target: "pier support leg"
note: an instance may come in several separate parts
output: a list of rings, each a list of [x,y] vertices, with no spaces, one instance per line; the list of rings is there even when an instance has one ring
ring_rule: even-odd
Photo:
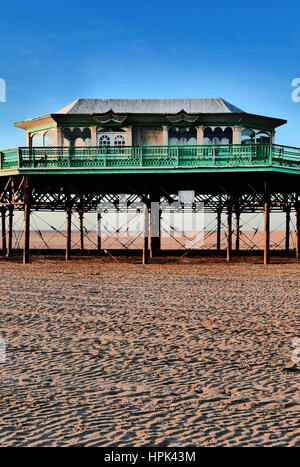
[[[66,261],[69,261],[71,258],[71,221],[72,211],[70,206],[68,206],[66,210],[67,219],[67,223],[66,242]]]
[[[79,210],[81,211],[78,211],[79,220],[80,234],[80,248],[82,252],[84,249],[84,235],[83,218],[83,210]]]
[[[217,253],[220,253],[221,249],[221,210],[218,210],[217,215],[217,238],[216,247]]]
[[[235,246],[236,252],[239,252],[240,248],[240,212],[238,209],[236,212],[236,242]]]
[[[97,213],[97,250],[100,254],[101,250],[101,214],[99,213]]]
[[[270,196],[269,187],[269,183],[266,179],[265,183],[264,192],[264,212],[265,222],[264,243],[264,264],[266,265],[270,263]]]
[[[227,262],[231,262],[232,258],[232,207],[229,203],[227,213]]]
[[[30,250],[30,220],[31,198],[30,183],[28,175],[27,177],[26,175],[24,178],[24,239],[23,260],[23,264],[28,264],[29,262]]]
[[[6,235],[6,208],[3,206],[1,209],[1,215],[2,233],[2,252],[4,256],[5,256],[7,252]]]
[[[150,226],[150,256],[151,258],[158,255],[160,251],[161,247],[161,222],[160,203],[156,201],[155,201],[151,203]]]
[[[298,205],[296,208],[296,259],[299,260],[300,256],[300,208]]]
[[[286,254],[289,254],[290,246],[290,209],[288,208],[286,212],[286,226],[285,243],[285,250]]]
[[[144,205],[144,226],[143,245],[143,250],[142,263],[144,264],[148,264],[149,260],[148,240],[149,232],[149,212],[148,207],[145,202]]]
[[[11,257],[12,253],[12,247],[13,229],[13,205],[10,205],[8,208],[8,227],[7,238],[8,236],[7,243],[7,248],[6,257]]]

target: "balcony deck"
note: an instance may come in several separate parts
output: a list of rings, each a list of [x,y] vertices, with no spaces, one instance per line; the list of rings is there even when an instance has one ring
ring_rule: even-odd
[[[128,147],[53,147],[39,148],[19,147],[0,151],[0,175],[27,174],[53,174],[80,173],[84,174],[93,173],[144,173],[205,172],[228,171],[232,172],[245,171],[278,171],[290,173],[300,173],[300,148],[268,144],[251,145],[208,145],[186,146],[150,146]]]

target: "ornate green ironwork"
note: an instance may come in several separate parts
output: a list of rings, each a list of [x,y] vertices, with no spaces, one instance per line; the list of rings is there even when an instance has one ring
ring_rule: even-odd
[[[62,169],[66,168],[83,169],[87,168],[112,169],[153,169],[158,171],[163,169],[222,168],[264,167],[268,166],[298,169],[300,170],[300,148],[266,144],[250,145],[206,145],[184,146],[150,146],[128,147],[57,147],[35,148],[22,147],[0,151],[0,170],[17,169]]]

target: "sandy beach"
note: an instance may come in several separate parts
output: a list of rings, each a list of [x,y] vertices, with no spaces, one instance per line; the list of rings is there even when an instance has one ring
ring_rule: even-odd
[[[170,257],[167,264],[157,259],[151,265],[142,266],[137,258],[126,258],[116,262],[103,258],[76,258],[66,265],[62,258],[36,256],[30,265],[24,267],[15,259],[10,260],[0,259],[1,283],[1,335],[6,345],[6,361],[0,364],[1,382],[0,446],[300,446],[300,367],[292,362],[292,340],[299,336],[300,274],[299,266],[294,260],[274,259],[269,267],[263,267],[260,258],[250,258],[227,265],[223,259],[197,258],[180,260]]]

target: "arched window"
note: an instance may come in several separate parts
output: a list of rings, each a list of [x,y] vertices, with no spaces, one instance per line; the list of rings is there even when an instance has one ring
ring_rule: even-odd
[[[63,131],[63,146],[71,147],[72,135],[72,130],[69,128],[64,128]]]
[[[109,135],[103,134],[104,135],[100,135],[99,140],[99,146],[103,146],[105,147],[110,146],[111,140]]]
[[[114,139],[114,146],[125,146],[125,137],[122,135],[117,135]]]
[[[207,128],[204,128],[204,135],[203,144],[206,145],[212,144],[214,135],[213,129],[209,127],[205,127]]]
[[[168,133],[168,137],[169,145],[196,145],[197,143],[197,131],[195,127],[170,127]]]
[[[232,128],[230,127],[225,127],[227,128],[222,127],[210,128],[212,127],[208,127],[204,128],[204,137],[203,144],[211,144],[218,145],[222,144],[226,145],[228,144],[232,144],[233,135]]]
[[[242,128],[241,139],[241,143],[242,145],[249,144],[254,144],[255,142],[255,132],[251,129],[244,128],[243,130]]]
[[[256,136],[256,140],[257,144],[270,144],[271,140],[270,134],[266,132],[262,131],[260,132],[258,132]]]
[[[33,135],[32,134],[31,141],[31,146],[34,147],[43,147],[43,134],[41,133],[37,133]]]
[[[44,147],[53,147],[55,144],[55,140],[54,131],[52,130],[48,130],[44,135]]]
[[[223,132],[223,137],[221,141],[221,144],[232,144],[233,140],[233,131],[231,127],[226,127]]]

